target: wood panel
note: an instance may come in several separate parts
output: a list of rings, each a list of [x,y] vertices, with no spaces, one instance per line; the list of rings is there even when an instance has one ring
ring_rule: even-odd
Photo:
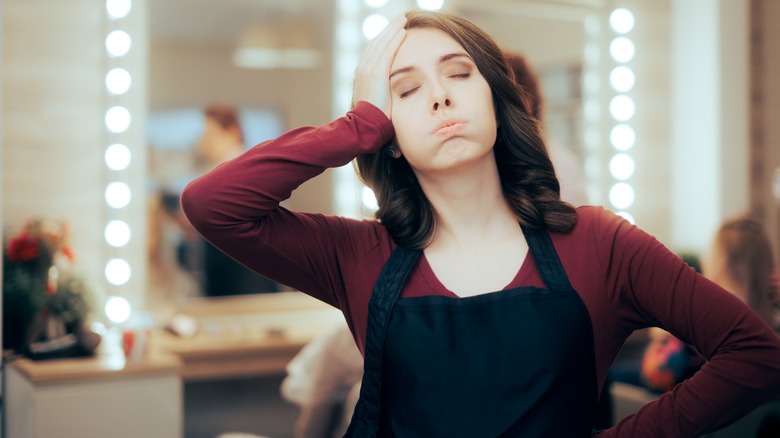
[[[751,208],[764,222],[775,249],[775,262],[779,263],[780,253],[780,187],[776,187],[780,182],[780,126],[777,122],[780,118],[780,53],[777,49],[780,45],[780,3],[770,0],[753,0],[751,4],[751,170]]]

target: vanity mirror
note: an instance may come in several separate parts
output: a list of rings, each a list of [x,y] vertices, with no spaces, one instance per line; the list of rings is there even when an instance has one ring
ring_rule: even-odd
[[[219,295],[241,295],[279,290],[276,284],[244,288],[217,281],[215,286],[209,286],[204,247],[178,212],[178,193],[188,181],[231,153],[208,162],[209,141],[239,144],[232,154],[297,126],[324,124],[343,112],[343,101],[347,101],[356,59],[344,62],[344,53],[360,54],[365,37],[359,33],[364,19],[373,13],[391,15],[414,6],[413,1],[390,1],[377,9],[360,0],[345,0],[326,2],[275,0],[256,2],[233,0],[218,3],[206,0],[157,0],[148,3],[149,17],[146,140],[150,262],[147,269],[147,304],[173,299]],[[599,99],[582,86],[584,75],[600,75],[599,63],[585,58],[587,44],[599,45],[599,24],[604,8],[603,1],[517,1],[453,0],[444,7],[458,12],[490,32],[506,51],[524,55],[540,76],[546,111],[544,116],[550,140],[582,159],[586,155],[585,133],[600,126],[582,115],[586,99]],[[285,205],[294,209],[327,213],[369,215],[369,207],[344,208],[344,204],[360,202],[360,196],[340,200],[341,194],[362,192],[353,176],[350,168],[327,172],[299,188]],[[212,129],[204,113],[212,104],[224,119],[238,121],[241,133],[231,141],[226,130]],[[344,29],[358,30],[357,38],[343,41]],[[228,130],[239,128],[227,121]]]

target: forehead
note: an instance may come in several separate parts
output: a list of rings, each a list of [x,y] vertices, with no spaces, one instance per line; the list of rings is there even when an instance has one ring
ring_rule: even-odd
[[[412,66],[420,67],[426,64],[434,64],[438,62],[439,58],[443,55],[454,53],[465,52],[464,48],[446,33],[438,29],[432,28],[414,28],[407,31],[406,37],[396,53],[392,66],[392,69],[402,68]]]

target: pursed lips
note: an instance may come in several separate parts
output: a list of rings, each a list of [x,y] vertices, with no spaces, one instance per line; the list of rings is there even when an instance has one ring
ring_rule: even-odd
[[[450,136],[456,134],[465,126],[465,122],[461,120],[451,119],[452,120],[447,120],[441,123],[437,128],[433,130],[432,134],[446,136]]]

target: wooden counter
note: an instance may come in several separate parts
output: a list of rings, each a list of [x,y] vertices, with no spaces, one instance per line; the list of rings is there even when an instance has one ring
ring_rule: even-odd
[[[264,297],[263,306],[258,307],[246,304],[253,302],[242,299],[209,301],[206,308],[195,306],[183,310],[197,322],[198,332],[194,337],[188,338],[178,336],[166,330],[155,330],[152,337],[152,345],[156,351],[173,354],[181,360],[180,376],[186,380],[216,379],[242,376],[283,374],[287,364],[314,336],[338,324],[344,324],[343,316],[340,311],[310,298],[294,295]]]
[[[137,361],[126,361],[117,337],[103,339],[100,354],[92,358],[55,359],[42,361],[17,359],[7,363],[7,423],[9,435],[15,438],[47,437],[177,438],[183,435],[183,381],[258,375],[283,374],[288,363],[315,335],[345,321],[340,311],[300,293],[282,293],[266,296],[195,300],[156,309],[158,322],[177,314],[191,317],[198,327],[197,335],[188,338],[179,336],[160,327],[152,329],[149,352]]]
[[[95,357],[56,359],[35,361],[25,358],[15,359],[8,365],[18,371],[22,377],[34,384],[57,384],[76,381],[107,379],[119,379],[127,377],[136,377],[146,375],[178,373],[181,365],[180,361],[175,355],[158,353],[148,355],[139,361],[127,361],[120,350],[113,353],[99,355]]]

